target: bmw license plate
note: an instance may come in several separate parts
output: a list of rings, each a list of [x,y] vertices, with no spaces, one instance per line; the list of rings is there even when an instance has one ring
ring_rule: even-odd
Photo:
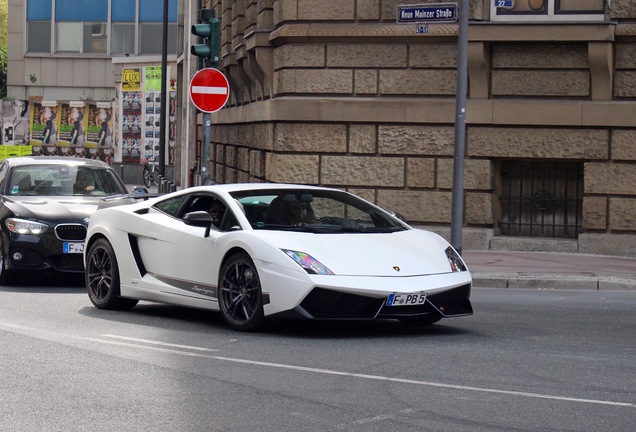
[[[387,300],[387,306],[408,306],[421,305],[425,303],[426,299],[426,293],[400,294],[394,293],[390,294]]]
[[[84,243],[77,243],[65,242],[63,245],[63,251],[65,254],[70,253],[83,253],[84,251]]]

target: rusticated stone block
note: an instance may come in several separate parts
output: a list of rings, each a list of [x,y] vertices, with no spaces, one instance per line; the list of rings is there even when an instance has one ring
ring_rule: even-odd
[[[630,18],[632,19],[636,18],[636,3],[632,0],[612,0],[611,5],[609,9],[610,13],[609,12],[610,18],[628,19]]]
[[[378,91],[378,71],[370,69],[363,69],[354,71],[355,83],[355,95],[376,95]]]
[[[249,155],[250,160],[249,161],[249,170],[251,175],[257,177],[263,177],[265,174],[265,152],[258,150],[250,150]]]
[[[464,221],[468,224],[487,225],[492,225],[494,220],[493,213],[493,196],[489,193],[473,193],[467,192],[465,195]]]
[[[297,0],[278,0],[274,2],[274,23],[278,24],[285,21],[296,21],[298,18],[298,9]]]
[[[376,135],[376,126],[368,124],[352,124],[349,128],[349,152],[354,153],[375,153],[376,151],[377,140]]]
[[[464,162],[464,189],[471,190],[492,190],[494,179],[494,164],[491,160],[475,159],[466,159]],[[454,172],[454,159],[438,159],[437,187],[443,189],[452,189]]]
[[[407,186],[417,188],[435,188],[435,159],[429,158],[408,158],[407,163]]]
[[[579,129],[557,129],[513,128],[469,127],[467,138],[467,155],[473,157],[534,158],[577,159],[607,159],[609,146],[609,132],[605,130]]]
[[[378,135],[379,154],[392,154],[452,156],[454,151],[454,128],[445,126],[394,125],[380,125]]]
[[[217,183],[224,183],[225,181],[225,174],[226,168],[225,166],[220,164],[216,164],[215,167],[214,181]]]
[[[248,171],[249,169],[249,149],[245,147],[239,147],[237,150],[237,166],[240,170],[244,171]]]
[[[636,196],[636,189],[633,184],[636,184],[636,165],[629,164],[609,163],[586,163],[584,171],[584,189],[586,194],[627,195]]]
[[[522,50],[517,44],[505,44],[492,46],[492,64],[493,68],[543,69],[584,69],[589,68],[588,53],[587,44],[549,45],[524,45]]]
[[[404,158],[345,156],[322,156],[321,169],[320,184],[330,185],[375,186],[390,187],[400,187],[404,185]]]
[[[612,198],[610,200],[610,208],[609,213],[610,229],[613,231],[617,230],[626,231],[636,231],[636,199],[624,198]]]
[[[636,44],[632,43],[617,43],[615,46],[615,61],[616,69],[636,69]]]
[[[423,44],[410,44],[409,49],[409,67],[434,68],[457,68],[457,44],[443,43],[425,43]]]
[[[372,203],[375,203],[375,189],[350,188],[348,188],[347,191],[364,199]]]
[[[231,145],[226,146],[225,164],[228,166],[232,167],[236,167],[236,147]]]
[[[325,48],[323,44],[287,44],[274,49],[274,67],[276,70],[284,68],[307,67],[315,67],[320,68],[325,66]]]
[[[317,3],[315,0],[297,0],[298,6],[298,20],[303,21],[316,21],[327,20],[332,21],[353,20],[355,17],[355,2],[351,1],[332,1],[327,5],[320,2]]]
[[[525,71],[503,70],[493,70],[492,75],[492,91],[494,96],[558,96],[581,97],[589,96],[590,92],[590,75],[588,71]]]
[[[594,233],[581,233],[578,238],[579,246],[579,253],[609,255],[629,257],[636,257],[636,235],[628,234],[616,234]]]
[[[285,155],[269,153],[266,156],[266,180],[273,182],[284,183],[319,184],[319,156],[315,155]]]
[[[390,68],[407,67],[407,47],[403,44],[331,44],[327,46],[327,67],[375,67]]]
[[[408,70],[380,70],[379,86],[380,94],[417,95],[442,96],[448,96],[455,95],[456,81],[456,70],[424,70],[410,69]]]
[[[594,229],[603,230],[607,229],[607,197],[602,197],[588,196],[583,198],[583,205],[582,209],[583,215],[583,219],[582,223],[584,228],[589,229]]]
[[[325,69],[309,70],[284,70],[275,72],[274,85],[274,93],[279,94],[353,94],[353,70]]]
[[[345,153],[347,150],[347,132],[346,125],[342,124],[300,123],[293,124],[287,123],[280,123],[275,126],[274,134],[275,138],[274,150],[279,151],[290,152],[327,153]]]
[[[220,163],[225,164],[225,146],[223,145],[216,145],[215,156],[214,154],[215,161]]]
[[[613,160],[627,160],[636,161],[636,130],[616,130],[612,131],[611,156]]]
[[[387,190],[383,189],[378,191],[378,205],[384,209],[402,214],[410,223],[450,223],[451,217],[451,192],[421,191]]]
[[[380,0],[357,0],[356,9],[356,18],[359,20],[378,20],[380,16]]]
[[[616,97],[636,97],[636,71],[615,71],[615,88],[614,92]]]

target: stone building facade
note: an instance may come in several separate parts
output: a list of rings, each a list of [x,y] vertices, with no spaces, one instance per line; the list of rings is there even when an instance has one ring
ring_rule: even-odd
[[[210,176],[215,182],[295,182],[344,188],[382,206],[402,213],[413,225],[429,227],[449,237],[454,153],[455,92],[457,76],[457,24],[429,24],[426,34],[417,34],[414,25],[396,24],[396,8],[405,0],[209,0],[201,5],[214,10],[222,25],[222,65],[231,85],[230,103],[212,116]],[[551,249],[563,251],[636,256],[636,23],[636,2],[625,0],[603,2],[604,12],[597,20],[539,20],[497,21],[490,0],[470,0],[467,119],[464,197],[464,249]],[[192,146],[181,146],[182,165],[176,182],[183,184],[194,153]],[[192,141],[195,132],[182,127],[183,142]],[[179,70],[192,72],[192,65]]]

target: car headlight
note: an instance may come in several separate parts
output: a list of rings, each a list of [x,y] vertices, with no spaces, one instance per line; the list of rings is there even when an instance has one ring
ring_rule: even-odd
[[[307,273],[311,274],[328,275],[333,275],[334,273],[321,263],[310,255],[306,253],[297,251],[282,249],[285,253],[304,269]]]
[[[39,235],[44,233],[48,228],[48,226],[44,224],[32,221],[21,219],[14,218],[10,218],[6,220],[6,225],[9,230],[14,233],[23,234],[28,234]]]
[[[453,272],[459,272],[468,270],[466,266],[462,259],[452,246],[449,246],[445,251],[447,257],[449,261],[451,268]]]

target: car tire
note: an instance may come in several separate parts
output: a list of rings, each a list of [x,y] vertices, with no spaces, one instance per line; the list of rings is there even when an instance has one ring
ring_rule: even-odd
[[[225,322],[235,330],[244,331],[256,331],[261,327],[264,320],[262,293],[258,272],[251,258],[245,253],[239,253],[230,257],[223,265],[219,276],[218,295],[220,311]]]
[[[410,326],[424,326],[431,325],[436,323],[442,319],[441,315],[431,313],[431,314],[426,315],[418,317],[411,317],[397,318],[402,324]]]
[[[107,240],[102,238],[97,240],[90,248],[87,255],[85,277],[85,281],[89,298],[93,305],[99,309],[129,309],[135,306],[139,300],[120,298],[120,281],[117,260],[113,249],[111,245]]]
[[[14,273],[9,270],[5,269],[4,258],[0,252],[0,285],[8,285],[12,284],[15,280]]]

